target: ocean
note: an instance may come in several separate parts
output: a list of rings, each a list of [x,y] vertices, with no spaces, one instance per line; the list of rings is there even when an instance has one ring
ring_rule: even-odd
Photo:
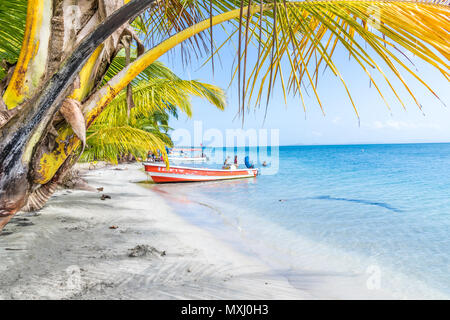
[[[357,279],[364,290],[384,292],[395,298],[450,298],[450,144],[382,144],[374,145],[290,146],[273,149],[271,153],[258,152],[258,148],[220,149],[205,149],[205,153],[213,160],[208,166],[217,167],[227,154],[232,158],[235,152],[242,167],[244,156],[248,154],[258,168],[264,160],[268,165],[257,178],[217,182],[154,185],[152,189],[170,198],[177,211],[188,220],[205,228],[244,251],[259,257],[278,270],[287,274],[300,273],[309,275],[319,270],[322,275],[338,278]],[[348,285],[335,288],[342,293]]]

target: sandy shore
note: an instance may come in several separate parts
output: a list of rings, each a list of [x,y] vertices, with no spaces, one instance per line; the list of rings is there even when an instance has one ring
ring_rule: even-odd
[[[288,278],[281,276],[259,260],[239,252],[224,242],[217,239],[210,233],[187,222],[173,212],[161,197],[136,182],[147,179],[138,165],[107,167],[87,172],[85,177],[93,187],[104,187],[102,192],[64,190],[57,193],[42,210],[35,214],[18,214],[0,235],[0,299],[301,299],[316,298],[305,291],[291,285]],[[103,194],[111,196],[105,200],[100,199]]]

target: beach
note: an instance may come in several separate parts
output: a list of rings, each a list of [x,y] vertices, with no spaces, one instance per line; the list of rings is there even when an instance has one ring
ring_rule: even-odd
[[[0,300],[387,300],[450,299],[450,135],[448,103],[450,71],[448,49],[449,1],[279,1],[157,1],[153,0],[13,1],[0,0],[0,273]]]
[[[0,235],[0,299],[304,299],[313,298],[308,292],[292,287],[287,278],[279,275],[258,259],[239,252],[224,242],[217,239],[210,233],[185,221],[174,213],[160,196],[139,184],[146,177],[139,164],[131,164],[86,171],[85,178],[93,188],[104,188],[100,193],[76,190],[59,190],[43,209],[36,213],[19,213]],[[101,200],[103,194],[112,197]]]
[[[150,182],[140,163],[106,166],[97,165],[92,171],[87,164],[77,166],[93,191],[65,189],[57,191],[44,208],[36,213],[19,213],[0,234],[0,299],[419,299],[448,299],[448,224],[445,197],[447,179],[438,168],[425,167],[423,159],[450,159],[450,145],[407,145],[389,146],[370,146],[302,147],[280,149],[280,171],[274,175],[261,175],[255,178],[201,183],[155,184]],[[398,170],[393,159],[390,168],[379,163],[391,155],[396,155],[405,166]],[[440,184],[432,184],[438,177],[442,180]],[[414,184],[403,184],[408,180],[418,182]]]

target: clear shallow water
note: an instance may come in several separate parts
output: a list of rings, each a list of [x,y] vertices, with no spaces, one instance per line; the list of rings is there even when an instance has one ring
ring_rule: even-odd
[[[450,144],[407,144],[399,145],[300,146],[280,147],[278,164],[273,158],[271,163],[278,167],[278,173],[271,175],[262,175],[254,179],[219,182],[183,184],[158,186],[160,190],[200,203],[228,225],[240,231],[245,239],[251,239],[255,249],[269,261],[291,268],[342,270],[359,274],[372,270],[374,266],[380,271],[382,289],[394,293],[396,297],[450,298]],[[253,160],[257,160],[256,149],[249,151]],[[196,219],[208,220],[203,216]]]

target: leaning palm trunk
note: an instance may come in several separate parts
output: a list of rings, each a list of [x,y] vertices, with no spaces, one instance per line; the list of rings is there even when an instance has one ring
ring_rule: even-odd
[[[0,143],[0,228],[8,222],[12,214],[16,212],[25,204],[28,197],[33,191],[33,180],[30,166],[37,150],[44,145],[42,139],[48,133],[52,126],[52,122],[66,97],[76,88],[73,84],[79,72],[95,49],[114,32],[118,29],[123,28],[124,24],[151,4],[154,0],[135,0],[126,5],[115,2],[117,9],[101,22],[85,37],[76,46],[76,39],[69,39],[73,41],[63,41],[62,46],[63,51],[70,52],[65,59],[64,55],[59,56],[59,67],[53,76],[42,76],[41,85],[30,88],[24,92],[20,92],[20,87],[13,82],[8,88],[15,87],[14,99],[9,99],[11,90],[6,89],[6,99],[5,103],[8,108],[19,108],[15,116],[11,117],[2,128],[2,139]],[[29,37],[41,34],[40,30],[36,31],[34,7],[29,7],[26,35],[23,46],[26,51],[30,50]],[[12,79],[18,78],[17,82],[23,79],[25,87],[27,82],[27,74],[30,70],[20,66],[31,64],[29,54],[21,54],[18,64]],[[78,119],[77,114],[81,113],[75,106],[65,114],[65,119],[70,122],[74,119]],[[40,47],[56,42],[58,35],[53,40],[46,43],[36,41]],[[104,10],[111,9],[111,4],[104,0]],[[31,1],[43,6],[48,0]],[[31,94],[30,89],[37,92],[39,87],[39,92],[30,98]],[[55,63],[48,58],[51,70]],[[40,194],[47,194],[52,191],[54,187],[49,187],[47,192]],[[113,51],[117,51],[118,40],[114,45]],[[86,12],[92,19],[95,13]],[[29,98],[26,102],[17,107],[17,104]],[[86,11],[92,11],[91,7]],[[46,16],[41,18],[50,18]]]
[[[409,66],[397,56],[399,51],[412,53],[434,67],[449,80],[448,49],[449,8],[446,4],[409,1],[306,1],[296,2],[281,0],[234,0],[188,1],[170,0],[164,1],[134,0],[124,6],[124,0],[90,0],[80,1],[81,24],[77,30],[64,30],[64,14],[66,1],[48,0],[29,0],[29,6],[40,10],[29,10],[22,52],[3,93],[4,103],[0,103],[0,123],[2,138],[0,145],[0,217],[0,228],[24,205],[31,194],[39,193],[40,203],[44,202],[53,189],[48,187],[49,192],[37,191],[42,187],[52,186],[71,165],[66,161],[85,144],[84,131],[91,126],[116,95],[129,86],[130,82],[159,57],[176,46],[187,40],[188,51],[200,50],[195,44],[208,41],[205,36],[194,38],[215,25],[230,21],[239,38],[237,76],[239,84],[240,110],[243,118],[245,105],[254,97],[258,106],[263,99],[268,102],[275,82],[279,81],[285,95],[289,91],[303,99],[306,86],[311,87],[319,106],[323,108],[317,89],[321,66],[328,68],[343,85],[355,110],[356,105],[332,55],[340,45],[366,74],[388,106],[379,82],[384,81],[385,87],[391,89],[400,103],[405,105],[384,70],[388,69],[410,95],[420,108],[420,103],[405,81],[400,70],[411,75],[431,90]],[[154,7],[141,17],[141,30],[148,40],[159,33],[158,43],[127,66],[104,85],[99,85],[113,58],[124,44],[129,45],[130,37],[139,42],[138,38],[125,22],[153,3]],[[247,70],[247,48],[252,43],[258,44],[258,62]],[[290,67],[289,77],[283,76],[282,61],[288,62]],[[373,51],[369,54],[364,48],[363,41]],[[211,57],[217,54],[211,41]],[[46,68],[38,68],[46,61]]]

